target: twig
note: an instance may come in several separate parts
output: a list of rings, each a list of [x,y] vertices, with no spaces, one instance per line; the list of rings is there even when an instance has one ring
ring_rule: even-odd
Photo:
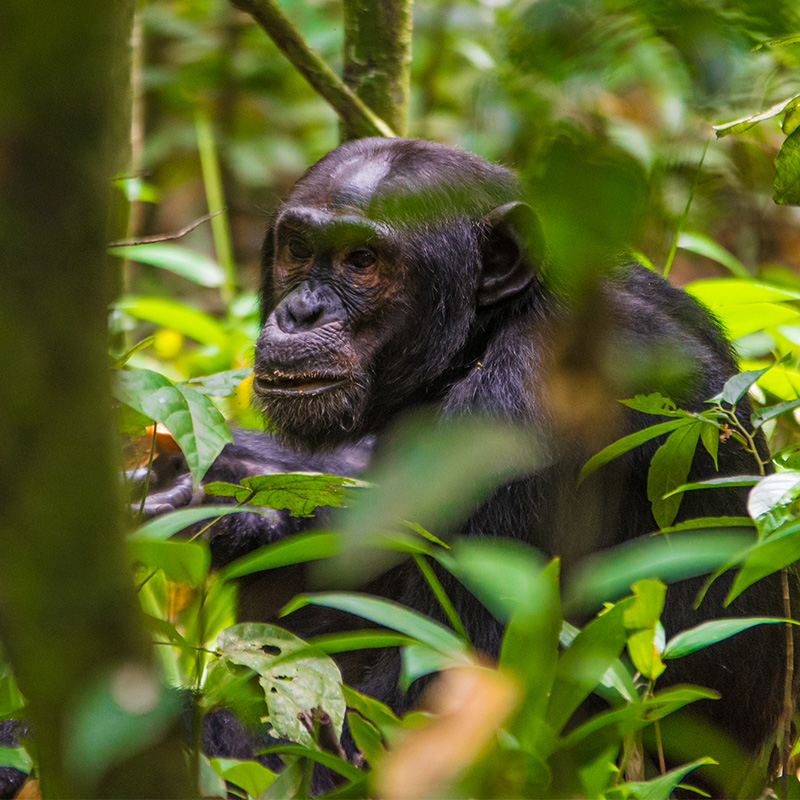
[[[794,626],[790,623],[785,623],[786,659],[784,685],[784,702],[782,726],[782,752],[781,756],[782,768],[782,798],[788,798],[788,774],[791,749],[791,731],[794,708],[793,696],[794,680]],[[791,619],[792,612],[789,585],[788,567],[783,567],[781,571],[781,577],[783,600],[783,611],[785,619]]]
[[[295,68],[303,75],[315,91],[323,97],[336,111],[349,129],[356,130],[363,136],[375,136],[392,137],[396,135],[389,125],[374,113],[308,45],[283,12],[275,0],[231,0],[232,6],[251,15],[284,54]]]
[[[160,242],[174,240],[182,237],[209,220],[222,213],[226,209],[222,209],[212,213],[204,215],[185,227],[176,232],[168,234],[160,234],[144,237],[117,241],[109,243],[108,247],[133,246],[143,244]]]

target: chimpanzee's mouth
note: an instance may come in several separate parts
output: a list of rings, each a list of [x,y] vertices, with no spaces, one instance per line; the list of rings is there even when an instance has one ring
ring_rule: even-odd
[[[277,373],[263,373],[255,376],[253,384],[254,390],[258,395],[312,395],[321,393],[339,386],[346,380],[345,376],[311,374],[307,375],[288,375]]]

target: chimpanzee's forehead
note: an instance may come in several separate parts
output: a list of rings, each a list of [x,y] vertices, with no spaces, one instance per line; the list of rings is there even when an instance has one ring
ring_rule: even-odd
[[[391,165],[388,159],[372,157],[373,158],[351,159],[337,163],[319,163],[295,189],[292,193],[291,201],[299,201],[305,205],[317,205],[332,208],[351,208],[366,209],[391,171]]]

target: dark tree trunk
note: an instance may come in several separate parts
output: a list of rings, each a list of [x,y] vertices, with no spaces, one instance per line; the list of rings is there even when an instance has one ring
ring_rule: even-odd
[[[129,42],[134,0],[88,0],[81,2],[6,0],[0,5],[0,50],[4,53],[0,102],[0,488],[0,636],[29,702],[28,717],[34,730],[45,797],[110,796],[185,796],[190,793],[177,734],[162,732],[123,752],[90,782],[82,765],[70,760],[77,742],[72,721],[88,688],[105,676],[151,674],[152,649],[141,623],[122,540],[115,434],[106,348],[108,307],[118,280],[104,253],[109,232],[122,230],[126,211],[111,183],[114,173],[124,168],[129,130]],[[122,682],[122,704],[133,685]]]

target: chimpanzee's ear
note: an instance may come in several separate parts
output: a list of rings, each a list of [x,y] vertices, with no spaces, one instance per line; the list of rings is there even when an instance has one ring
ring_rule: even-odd
[[[477,295],[478,305],[490,305],[514,295],[525,289],[533,279],[535,270],[539,268],[543,257],[543,235],[539,221],[532,208],[523,202],[515,201],[496,208],[483,218],[488,230],[483,248],[481,273]]]

